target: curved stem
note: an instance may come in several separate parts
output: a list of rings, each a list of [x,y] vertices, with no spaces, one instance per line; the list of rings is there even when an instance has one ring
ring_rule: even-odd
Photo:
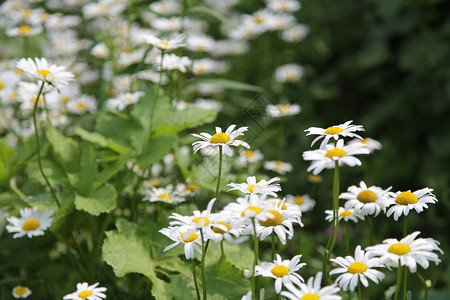
[[[163,62],[164,50],[161,50],[161,55],[160,70],[158,84],[156,89],[154,101],[153,101],[151,109],[150,121],[149,130],[149,137],[151,137],[152,133],[153,124],[154,112],[158,98],[162,80],[163,70]]]
[[[205,265],[205,260],[206,256],[205,245],[204,235],[202,230],[200,230],[202,243],[202,249],[201,268],[201,276],[202,284],[203,296],[203,300],[206,300],[207,298],[206,282]]]
[[[419,279],[423,285],[424,287],[424,300],[428,300],[428,286],[426,282],[422,276],[417,272],[416,273],[416,274]]]
[[[223,148],[222,150],[223,146],[221,145],[219,145],[219,165],[217,182],[216,187],[215,196],[216,200],[213,205],[212,211],[214,214],[215,210],[216,204],[218,201],[218,197],[220,186],[222,169],[223,153],[222,154]]]
[[[34,105],[33,118],[33,122],[35,131],[35,135],[37,148],[38,162],[39,170],[51,192],[52,195],[56,202],[59,208],[61,205],[59,201],[53,188],[52,187],[50,182],[43,170],[42,164],[41,159],[42,161],[40,149],[41,148],[40,141],[39,132],[37,124],[37,111],[39,100],[43,90],[45,84],[44,80],[42,83],[35,102]]]
[[[197,300],[201,300],[200,293],[197,281],[197,278],[195,270],[195,266],[193,262],[191,263],[192,267],[192,270],[194,283],[196,291],[197,299]]]

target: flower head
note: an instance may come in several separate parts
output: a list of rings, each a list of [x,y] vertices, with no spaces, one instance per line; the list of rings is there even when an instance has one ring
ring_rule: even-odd
[[[176,191],[172,185],[168,185],[164,188],[150,187],[145,189],[143,192],[145,196],[142,200],[143,201],[156,202],[164,202],[170,204],[175,204],[186,201],[185,200],[185,198]]]
[[[291,300],[329,300],[340,300],[341,296],[336,294],[339,292],[339,288],[334,284],[325,287],[321,287],[322,276],[322,272],[318,272],[315,277],[310,277],[305,285],[305,283],[298,284],[298,287],[291,285],[286,286],[289,292],[285,291],[281,292],[281,295]]]
[[[289,116],[299,114],[301,110],[300,106],[297,104],[280,104],[276,105],[269,105],[266,107],[266,111],[268,115],[275,118],[278,117]]]
[[[264,169],[274,171],[282,175],[286,174],[287,172],[291,172],[293,169],[292,165],[290,163],[279,161],[265,161],[263,165],[264,167]]]
[[[347,199],[345,206],[346,209],[354,209],[354,211],[365,216],[368,215],[373,215],[374,217],[378,215],[383,207],[383,204],[386,198],[387,192],[391,189],[384,190],[378,187],[374,186],[368,187],[362,180],[359,187],[355,186],[350,186],[346,192],[342,193],[339,197],[341,199]]]
[[[44,235],[44,231],[50,227],[52,220],[53,211],[49,210],[44,211],[40,211],[35,207],[31,208],[25,208],[20,210],[21,219],[13,216],[7,218],[7,221],[11,224],[6,226],[7,232],[15,232],[12,238],[19,238],[25,236],[25,235],[29,237]]]
[[[17,286],[13,288],[12,293],[13,297],[17,299],[23,298],[27,298],[32,292],[31,291],[28,287],[24,286]]]
[[[195,257],[195,251],[201,254],[202,252],[199,246],[201,243],[201,239],[200,235],[196,229],[185,230],[179,227],[170,227],[159,230],[160,233],[170,238],[174,243],[166,247],[163,252],[165,252],[175,247],[180,244],[184,244],[184,254],[187,259],[191,259]]]
[[[50,65],[45,58],[36,58],[33,60],[30,58],[21,58],[17,63],[17,68],[22,70],[36,79],[52,84],[59,88],[61,86],[68,84],[72,80],[74,76],[72,73],[65,71],[66,68],[64,66]]]
[[[269,195],[275,197],[277,197],[276,191],[277,192],[282,190],[279,184],[273,184],[273,182],[280,180],[277,176],[267,181],[263,180],[257,182],[255,176],[251,176],[247,178],[247,182],[238,184],[234,183],[228,184],[228,186],[233,187],[228,191],[234,190],[238,190],[246,194],[254,194]]]
[[[107,290],[105,287],[97,287],[100,283],[96,283],[92,285],[90,285],[86,282],[83,283],[78,283],[77,285],[77,289],[78,290],[73,293],[64,296],[63,299],[74,300],[98,300],[105,299],[107,295],[103,293]]]
[[[107,100],[106,105],[107,107],[114,108],[120,111],[122,111],[128,106],[132,104],[137,103],[140,98],[144,95],[144,92],[135,92],[133,93],[123,93],[119,94],[116,98],[114,98]]]
[[[184,41],[185,40],[185,36],[184,34],[180,34],[173,39],[161,39],[155,36],[151,35],[147,38],[147,43],[152,45],[157,48],[161,50],[173,50],[178,48],[183,47],[186,45]]]
[[[231,147],[243,146],[247,148],[251,148],[246,142],[235,139],[239,136],[244,135],[244,132],[248,130],[248,127],[242,127],[234,131],[236,125],[230,125],[224,133],[220,127],[216,127],[216,132],[213,136],[207,133],[193,134],[191,135],[201,139],[201,141],[197,141],[192,144],[193,146],[194,153],[198,152],[197,151],[207,147],[217,147],[222,146],[223,150],[223,153],[231,157],[233,154]]]
[[[342,124],[332,126],[325,129],[316,127],[312,127],[304,131],[309,133],[306,135],[319,135],[312,142],[311,146],[313,146],[315,142],[323,138],[324,139],[319,147],[322,149],[328,143],[331,138],[333,138],[337,141],[341,137],[349,137],[361,139],[363,138],[354,132],[360,131],[364,131],[363,125],[351,125],[352,121],[348,121]]]
[[[364,216],[359,213],[355,212],[354,209],[346,209],[343,207],[339,207],[338,209],[338,213],[339,221],[344,220],[345,222],[352,221],[356,223],[360,220],[358,219],[364,220]],[[325,212],[327,216],[326,217],[325,219],[330,222],[332,222],[333,218],[333,211],[331,210],[326,210]]]
[[[408,215],[410,210],[414,209],[418,213],[422,212],[426,208],[428,208],[428,203],[435,203],[438,201],[435,196],[435,195],[431,193],[434,190],[429,188],[424,188],[419,190],[412,192],[410,190],[402,192],[389,192],[385,201],[383,202],[385,210],[389,207],[389,209],[386,214],[389,218],[393,213],[394,220],[398,220],[401,215]]]
[[[286,194],[286,203],[288,203],[292,204],[296,206],[303,212],[309,211],[313,209],[315,205],[315,200],[314,200],[308,195],[296,195],[296,196],[288,194],[287,196]]]

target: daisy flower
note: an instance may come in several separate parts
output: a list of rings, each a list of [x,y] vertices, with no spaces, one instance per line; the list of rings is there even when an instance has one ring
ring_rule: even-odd
[[[266,111],[269,116],[274,118],[279,117],[295,115],[300,113],[301,109],[299,105],[297,104],[280,104],[276,105],[269,105],[266,107]]]
[[[93,113],[97,112],[97,102],[95,98],[91,96],[87,95],[81,95],[75,99],[69,100],[66,107],[68,111],[69,112],[74,114],[81,115],[88,112]]]
[[[36,79],[49,83],[58,87],[65,85],[72,81],[74,76],[72,73],[65,71],[65,66],[49,65],[48,61],[44,58],[35,58],[34,61],[30,58],[21,58],[17,63],[17,68],[22,70]]]
[[[280,66],[276,69],[275,74],[275,80],[281,83],[297,82],[303,75],[304,71],[302,67],[296,64],[285,64],[287,65]]]
[[[43,30],[42,26],[32,27],[28,25],[22,25],[22,26],[10,28],[6,29],[5,34],[10,37],[17,36],[33,36],[38,34],[42,32]]]
[[[266,0],[268,8],[276,12],[293,12],[297,11],[301,8],[301,4],[297,1],[293,0]]]
[[[316,127],[311,127],[304,132],[308,132],[307,135],[318,135],[311,144],[312,147],[315,142],[323,138],[324,139],[319,147],[322,149],[328,143],[331,138],[333,138],[337,141],[341,137],[348,137],[361,139],[363,138],[354,132],[360,131],[364,131],[363,125],[351,125],[352,120],[339,125],[332,126],[325,129]]]
[[[258,161],[262,160],[264,156],[263,155],[259,150],[253,150],[255,151],[249,150],[240,150],[239,155],[237,158],[237,163],[241,166],[245,167],[249,165],[248,164],[257,162]]]
[[[180,244],[184,244],[184,254],[187,259],[191,259],[195,257],[195,250],[200,254],[202,254],[201,248],[198,246],[201,245],[201,239],[200,235],[196,233],[197,229],[192,229],[184,231],[182,228],[176,227],[170,227],[159,230],[160,233],[172,239],[175,243],[168,246],[163,250],[165,252],[175,247]]]
[[[275,279],[275,290],[278,295],[281,292],[282,286],[291,285],[294,283],[300,285],[304,280],[300,275],[295,273],[300,269],[307,263],[299,263],[300,259],[302,255],[298,255],[294,256],[291,260],[283,260],[279,254],[276,254],[276,259],[271,263],[267,262],[263,262],[261,266],[255,266],[255,276],[271,277]]]
[[[362,180],[359,187],[355,186],[351,186],[346,190],[348,191],[343,193],[338,197],[341,199],[346,199],[345,208],[348,209],[355,209],[353,210],[364,216],[369,215],[377,216],[380,212],[383,206],[387,193],[390,189],[384,190],[379,187],[374,186],[368,187]]]
[[[303,212],[309,211],[313,209],[315,205],[315,200],[311,199],[312,198],[308,195],[298,195],[296,196],[288,194],[285,198],[286,198],[286,203],[290,203],[298,207]]]
[[[360,160],[353,155],[360,154],[368,154],[371,152],[363,146],[354,144],[352,145],[344,145],[344,140],[338,140],[335,146],[331,144],[327,145],[322,149],[307,151],[303,152],[303,159],[308,161],[312,161],[311,165],[308,167],[307,172],[311,171],[315,175],[319,174],[323,169],[331,169],[335,167],[336,160],[341,167],[344,163],[345,164],[351,167],[358,166],[362,164]]]
[[[346,209],[343,207],[339,207],[338,210],[339,221],[344,220],[345,222],[352,221],[356,223],[360,220],[358,219],[364,220],[364,216],[357,213],[352,209]],[[330,222],[334,221],[333,220],[333,211],[331,210],[325,210],[326,215],[327,215],[325,219]]]
[[[171,0],[164,0],[160,1],[154,2],[149,5],[150,10],[159,14],[166,15],[173,15],[179,13],[181,10],[181,5],[177,1]]]
[[[132,93],[122,93],[120,94],[115,98],[107,100],[106,105],[107,107],[114,108],[120,111],[122,111],[128,106],[137,102],[144,94],[144,92],[136,92]]]
[[[312,183],[318,183],[322,182],[323,178],[321,177],[323,176],[317,175],[310,174],[309,176],[308,174],[308,181]]]
[[[237,198],[236,202],[227,204],[222,211],[222,212],[231,219],[239,220],[243,224],[251,224],[250,219],[254,218],[258,220],[266,221],[269,217],[274,217],[271,213],[267,212],[265,203],[259,199],[258,195],[251,195],[248,197],[243,198],[241,197]]]
[[[240,236],[243,228],[241,224],[238,220],[225,220],[230,218],[227,218],[224,214],[218,213],[216,220],[211,226],[212,230],[205,233],[205,238],[210,239],[218,243],[225,239],[230,243],[236,243],[236,239]]]
[[[78,290],[73,293],[64,296],[63,299],[74,300],[99,300],[107,298],[105,297],[107,296],[103,293],[108,289],[104,287],[97,287],[100,283],[96,283],[92,285],[90,285],[86,282],[83,283],[78,283],[77,285],[77,289]]]
[[[144,193],[144,198],[142,198],[142,201],[157,202],[164,202],[170,204],[175,204],[186,201],[183,197],[181,197],[174,191],[174,187],[172,185],[168,185],[164,188],[149,187],[151,188],[146,189],[142,192]]]
[[[412,273],[416,272],[418,264],[425,269],[427,269],[429,265],[429,261],[433,261],[437,265],[440,261],[437,254],[432,251],[444,252],[439,248],[439,243],[433,239],[429,238],[415,238],[420,234],[419,230],[408,235],[399,241],[399,240],[393,238],[384,240],[382,244],[371,246],[366,248],[367,253],[371,256],[379,257],[382,264],[389,268],[393,267],[398,269],[399,266],[407,266]]]
[[[291,300],[297,300],[301,299],[306,300],[339,300],[343,298],[337,293],[341,290],[334,284],[321,288],[322,272],[318,272],[315,277],[310,277],[306,284],[302,283],[298,285],[298,289],[295,285],[288,285],[285,287],[289,290],[281,292],[281,295]]]
[[[276,191],[277,192],[282,190],[279,184],[272,184],[273,182],[281,180],[277,176],[267,181],[263,180],[257,182],[255,176],[251,176],[247,178],[247,182],[238,184],[234,183],[228,184],[228,186],[233,187],[228,191],[237,190],[245,194],[254,194],[269,195],[275,197],[277,197]]]
[[[28,287],[22,286],[17,286],[13,288],[12,293],[13,297],[17,299],[23,298],[27,298],[32,292],[31,291]]]
[[[390,192],[387,194],[387,198],[385,202],[384,200],[385,210],[389,207],[389,209],[386,214],[388,218],[390,216],[393,214],[394,219],[396,222],[402,214],[406,216],[408,215],[410,210],[414,209],[418,213],[422,212],[424,208],[428,208],[427,203],[434,203],[438,202],[434,194],[430,193],[434,190],[427,187],[413,192],[409,190],[404,192]]]
[[[284,162],[280,161],[265,161],[263,165],[264,167],[264,169],[273,171],[277,172],[282,175],[286,174],[287,172],[291,172],[292,170],[293,169],[291,164],[289,163]]]
[[[308,35],[309,31],[309,27],[305,25],[301,25],[299,24],[288,28],[281,33],[281,37],[284,41],[289,42],[298,42],[305,38]]]
[[[201,212],[197,210],[193,211],[193,216],[184,216],[177,213],[174,213],[168,218],[176,220],[169,223],[170,226],[178,226],[182,228],[192,229],[199,229],[204,230],[204,232],[211,230],[211,226],[215,219],[217,215],[212,213],[211,212],[216,199],[210,200],[207,206],[207,209]],[[226,225],[216,224],[215,226],[225,231],[228,229]]]
[[[180,57],[174,54],[165,54],[162,59],[162,69],[165,70],[178,70],[184,73],[185,72],[187,71],[187,67],[191,65],[191,60],[187,57],[186,56]],[[157,56],[155,60],[155,65],[158,72],[161,68],[161,57]]]
[[[212,137],[209,133],[190,134],[195,137],[199,138],[203,141],[197,141],[192,144],[194,152],[195,153],[199,150],[208,147],[215,147],[222,146],[223,150],[223,153],[231,157],[233,153],[230,146],[238,147],[236,146],[243,146],[247,148],[251,148],[246,142],[235,139],[239,136],[244,135],[244,132],[248,130],[248,127],[242,127],[234,131],[236,125],[230,125],[223,134],[221,127],[216,127],[216,133]]]
[[[354,257],[349,256],[344,257],[339,257],[329,260],[341,266],[330,271],[330,275],[338,274],[342,274],[336,279],[335,283],[339,285],[342,289],[354,291],[359,281],[367,288],[369,284],[367,278],[378,284],[386,276],[381,272],[371,268],[378,267],[384,267],[378,258],[370,258],[370,256],[362,250],[360,245],[358,245],[355,250]]]
[[[370,138],[364,138],[362,139],[354,139],[349,142],[349,144],[356,143],[361,143],[370,150],[371,153],[375,151],[376,150],[380,150],[382,149],[382,145],[380,142]]]
[[[25,235],[29,237],[44,235],[44,231],[50,227],[53,219],[53,211],[49,210],[44,211],[40,211],[35,207],[31,208],[24,208],[20,210],[21,219],[13,216],[7,218],[7,221],[11,224],[6,226],[7,232],[14,233],[13,238],[19,238],[25,236]]]
[[[186,45],[184,41],[185,39],[185,34],[181,34],[172,39],[159,39],[158,37],[151,35],[149,35],[147,39],[147,43],[152,45],[157,48],[161,50],[173,50],[178,48],[183,47]]]

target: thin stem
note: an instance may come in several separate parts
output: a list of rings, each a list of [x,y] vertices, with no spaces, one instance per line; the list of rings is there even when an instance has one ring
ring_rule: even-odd
[[[160,69],[159,78],[155,94],[155,96],[154,100],[152,104],[151,111],[150,119],[149,132],[149,137],[151,137],[152,133],[153,124],[154,112],[158,98],[162,80],[163,70],[163,62],[164,50],[161,50],[161,56]]]
[[[428,300],[428,286],[426,282],[422,276],[417,272],[416,273],[416,274],[419,279],[423,285],[424,289],[424,300]]]
[[[373,217],[369,216],[367,217],[368,223],[370,234],[370,245],[374,245],[374,234],[372,218]]]
[[[217,183],[216,187],[215,196],[216,200],[213,205],[212,211],[214,214],[215,210],[216,204],[218,200],[218,196],[220,187],[221,177],[222,170],[223,152],[222,154],[223,148],[222,150],[223,146],[221,145],[219,145],[219,165]]]
[[[221,251],[221,259],[226,257],[225,256],[225,255],[223,243],[223,238],[220,243]]]
[[[407,229],[408,221],[408,217],[406,214],[404,217],[403,230],[403,232],[404,238],[407,234]]]
[[[358,300],[362,300],[362,290],[360,281],[358,281]]]
[[[256,278],[255,273],[255,268],[257,264],[258,266],[259,256],[258,250],[259,245],[259,241],[257,235],[256,229],[255,218],[252,218],[253,231],[254,245],[254,259],[252,276],[254,279],[254,294],[256,299],[259,300],[260,298],[259,278]]]
[[[348,295],[347,299],[350,300],[351,300],[352,296],[352,294],[350,290],[349,290],[347,294],[348,294]]]
[[[275,233],[272,233],[271,236],[272,247],[271,248],[271,259],[274,260],[275,258],[275,242],[276,244],[275,237]]]
[[[403,278],[403,300],[406,300],[407,298],[407,278],[408,272],[406,264],[403,268],[403,273],[404,271]]]
[[[38,164],[40,172],[44,179],[51,192],[52,195],[56,202],[59,208],[61,205],[59,201],[53,188],[52,187],[50,182],[43,170],[42,164],[41,159],[42,161],[41,154],[41,149],[40,141],[39,132],[37,124],[37,111],[39,100],[43,90],[45,84],[44,80],[42,83],[35,102],[34,104],[33,121],[35,132],[36,142],[37,146]]]
[[[195,270],[195,265],[192,261],[191,266],[192,264],[192,271],[194,283],[196,291],[197,299],[200,300],[201,300],[200,293],[197,281],[197,278]]]
[[[349,222],[346,222],[345,225],[345,229],[344,233],[345,237],[345,250],[346,255],[349,255]]]
[[[202,249],[201,268],[201,276],[202,284],[203,296],[203,300],[206,300],[207,298],[206,282],[205,265],[205,260],[206,256],[205,245],[204,235],[202,230],[200,230],[202,243]]]
[[[398,298],[398,294],[401,286],[402,278],[403,274],[402,273],[403,269],[400,263],[400,258],[398,264],[398,269],[397,280],[396,289],[394,297],[394,300],[397,300]]]

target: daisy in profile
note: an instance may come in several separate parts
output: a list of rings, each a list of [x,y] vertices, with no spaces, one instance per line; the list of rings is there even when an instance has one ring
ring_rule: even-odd
[[[411,210],[415,209],[414,210],[418,213],[422,212],[425,208],[428,208],[428,203],[434,203],[438,202],[434,194],[430,193],[434,190],[427,187],[413,192],[409,191],[401,192],[389,192],[386,201],[384,201],[385,209],[389,208],[386,214],[387,218],[393,214],[394,220],[397,221],[400,216],[403,215],[407,216]]]
[[[107,290],[105,287],[97,287],[100,283],[96,283],[92,285],[90,285],[86,282],[83,283],[78,283],[77,285],[77,289],[78,290],[73,293],[64,296],[63,299],[72,300],[98,300],[105,299],[107,294],[103,293]]]
[[[299,114],[301,110],[300,106],[297,104],[280,104],[276,105],[267,105],[266,110],[267,114],[271,117],[275,117],[273,118],[288,116]]]
[[[35,58],[34,60],[30,58],[21,58],[17,63],[17,68],[22,70],[34,78],[48,83],[57,87],[58,88],[69,83],[69,82],[73,80],[74,75],[71,73],[64,70],[66,69],[64,66],[50,65],[45,58]]]
[[[276,192],[281,191],[281,188],[279,184],[274,184],[274,182],[280,180],[277,176],[267,181],[263,180],[257,182],[255,176],[251,176],[247,178],[247,182],[238,184],[234,183],[228,184],[228,186],[233,187],[228,191],[237,190],[245,194],[254,194],[269,195],[274,197],[278,197],[277,196]]]
[[[343,207],[339,207],[338,209],[338,213],[339,221],[344,220],[345,222],[352,221],[356,223],[360,220],[364,220],[364,216],[358,213],[357,213],[352,209],[346,209]],[[334,221],[333,220],[333,211],[331,210],[326,210],[325,212],[327,216],[326,217],[325,219],[330,222]]]
[[[308,161],[312,161],[311,165],[308,167],[307,172],[312,171],[313,175],[317,175],[324,169],[331,169],[335,167],[335,162],[337,161],[340,167],[345,164],[351,167],[358,166],[362,164],[360,160],[353,155],[360,154],[369,154],[370,152],[368,149],[360,145],[352,144],[354,145],[344,145],[344,140],[338,140],[336,145],[330,144],[327,145],[322,149],[307,151],[303,152],[303,159]]]
[[[20,210],[21,219],[13,216],[7,218],[7,221],[11,224],[6,226],[6,230],[11,233],[15,233],[12,238],[19,238],[25,236],[25,235],[29,237],[44,235],[44,231],[48,229],[51,225],[53,218],[53,211],[50,210],[40,211],[35,207],[31,208],[24,208]]]
[[[275,74],[275,80],[281,83],[288,83],[295,82],[299,81],[301,77],[302,77],[304,72],[303,68],[299,65],[295,64],[285,64],[287,65],[280,66],[276,69]]]
[[[187,71],[187,67],[191,65],[191,60],[187,57],[185,56],[181,57],[174,54],[165,54],[162,59],[162,63],[161,60],[161,56],[157,56],[155,60],[155,65],[157,70],[160,71],[162,66],[162,70],[178,70],[184,73]]]
[[[433,239],[429,238],[416,238],[421,233],[418,231],[408,235],[399,241],[399,240],[393,238],[384,240],[382,244],[371,246],[366,248],[367,253],[372,257],[379,257],[382,264],[389,268],[393,267],[398,269],[399,266],[407,266],[412,273],[417,272],[417,263],[426,270],[429,265],[429,261],[433,261],[437,265],[440,261],[437,254],[432,251],[444,252],[439,247],[439,243]]]
[[[221,127],[216,127],[216,132],[213,136],[207,133],[194,134],[190,134],[193,136],[201,139],[201,141],[197,141],[192,144],[194,152],[195,153],[199,150],[208,147],[217,147],[222,146],[223,150],[223,153],[231,157],[233,154],[231,147],[243,146],[249,149],[250,147],[246,142],[235,139],[239,136],[244,135],[244,132],[248,130],[248,127],[242,127],[234,131],[236,125],[230,125],[223,134]]]
[[[241,149],[237,158],[237,163],[241,166],[245,167],[252,163],[254,163],[263,159],[264,156],[263,155],[259,150],[253,150],[255,151],[249,150],[243,150]]]
[[[337,141],[341,137],[348,137],[361,139],[363,138],[354,132],[360,131],[364,131],[363,125],[351,125],[352,120],[339,125],[332,126],[325,129],[316,127],[311,127],[304,132],[308,132],[307,135],[318,135],[311,144],[312,147],[315,142],[323,138],[324,139],[321,144],[320,147],[322,150],[332,137]]]
[[[285,198],[286,203],[290,203],[296,206],[303,212],[309,211],[313,209],[315,205],[315,200],[311,199],[311,198],[308,194],[302,195],[296,195],[296,196],[288,194]]]
[[[348,209],[355,209],[353,210],[364,216],[369,215],[377,216],[383,208],[383,204],[386,199],[387,193],[390,189],[384,190],[379,187],[374,186],[368,187],[365,182],[361,181],[359,187],[355,186],[351,186],[346,190],[348,191],[343,193],[338,197],[341,199],[346,199],[345,208]]]
[[[181,34],[172,39],[161,39],[155,36],[151,35],[149,35],[147,39],[147,43],[152,45],[157,48],[161,50],[173,50],[178,48],[183,47],[186,45],[185,40],[185,34]]]
[[[330,271],[330,275],[341,274],[336,280],[335,283],[339,285],[342,289],[354,291],[359,282],[361,282],[365,288],[369,286],[368,278],[378,284],[385,276],[383,273],[372,268],[377,267],[384,267],[384,265],[380,263],[380,259],[376,258],[370,258],[370,256],[362,250],[360,245],[358,245],[355,250],[354,257],[349,256],[344,257],[339,257],[329,260],[341,266]]]
[[[376,150],[381,150],[382,148],[382,144],[378,141],[371,138],[365,138],[361,139],[354,139],[349,142],[349,144],[356,143],[360,143],[362,144],[369,149],[371,153],[375,151]]]
[[[164,188],[152,187],[145,188],[143,192],[144,194],[144,198],[142,198],[142,201],[157,202],[162,202],[170,204],[177,204],[186,200],[178,194],[174,189],[173,185],[168,185]]]
[[[28,297],[32,292],[28,287],[24,286],[17,286],[13,288],[12,293],[13,297],[17,299],[23,298],[24,299]]]
[[[197,234],[197,229],[184,230],[178,227],[167,227],[169,228],[164,228],[158,231],[175,242],[167,247],[163,250],[165,252],[181,244],[185,245],[184,246],[184,254],[187,259],[193,259],[195,256],[195,251],[202,255],[201,247],[200,249],[201,242],[202,244],[200,234]]]
[[[265,161],[263,165],[264,167],[264,169],[274,171],[282,175],[286,174],[287,172],[291,172],[293,169],[291,164],[289,163],[284,162],[280,161]]]
[[[128,106],[137,102],[144,94],[144,92],[136,92],[132,93],[122,93],[120,94],[115,98],[107,100],[106,105],[107,107],[114,108],[120,111],[122,111]]]
[[[297,300],[301,299],[306,300],[340,300],[343,298],[337,293],[341,290],[334,284],[327,286],[321,287],[322,276],[322,272],[318,272],[315,277],[310,277],[306,284],[301,282],[298,286],[290,285],[285,286],[289,290],[281,292],[281,295],[291,300]]]
[[[283,260],[279,254],[276,254],[276,260],[273,260],[273,262],[264,262],[259,266],[255,266],[255,276],[271,277],[275,279],[275,290],[278,295],[281,292],[282,286],[290,285],[295,284],[300,285],[304,280],[300,275],[295,273],[307,264],[305,263],[299,263],[300,261],[301,255],[296,255],[290,260]]]

